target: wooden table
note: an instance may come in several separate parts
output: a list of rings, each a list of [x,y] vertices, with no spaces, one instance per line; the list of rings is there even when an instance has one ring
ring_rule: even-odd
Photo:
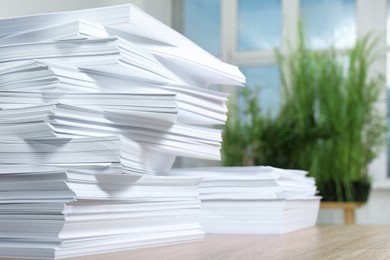
[[[276,260],[280,259],[305,260],[318,259],[323,260],[358,259],[367,260],[390,259],[390,226],[337,225],[327,225],[325,226],[319,226],[282,235],[223,235],[209,234],[204,241],[182,244],[156,247],[80,257],[71,258],[67,260],[188,260]]]
[[[71,258],[69,260],[170,260],[254,260],[295,259],[299,260],[322,259],[326,260],[353,259],[390,259],[390,226],[337,225],[328,225],[315,227],[282,235],[216,235],[209,234],[204,241],[191,243],[158,247],[103,254],[99,255]]]

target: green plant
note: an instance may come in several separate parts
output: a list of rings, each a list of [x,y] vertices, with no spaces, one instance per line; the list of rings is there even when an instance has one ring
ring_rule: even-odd
[[[302,30],[299,31],[297,48],[286,55],[276,52],[279,67],[282,68],[281,78],[283,87],[284,99],[280,112],[274,117],[262,114],[257,103],[259,92],[248,89],[240,93],[247,105],[240,116],[235,109],[230,115],[224,132],[223,153],[223,165],[271,165],[277,167],[306,169],[314,176],[319,190],[326,200],[337,200],[348,201],[365,200],[366,196],[359,197],[362,192],[357,186],[369,186],[368,164],[377,156],[379,149],[385,142],[385,119],[377,113],[374,105],[384,84],[383,76],[368,77],[368,73],[374,58],[375,40],[370,35],[357,41],[355,46],[341,55],[332,47],[319,51],[310,50],[305,44]],[[347,66],[340,58],[347,60]]]
[[[222,158],[224,166],[257,165],[271,165],[276,167],[291,168],[299,168],[298,161],[300,157],[300,153],[304,150],[320,137],[325,137],[325,133],[313,125],[308,125],[305,132],[299,131],[297,123],[293,118],[279,114],[275,118],[268,114],[262,113],[261,108],[258,103],[258,96],[261,92],[261,88],[243,88],[238,94],[242,98],[244,106],[239,113],[236,107],[231,106],[229,110],[228,119],[223,134]]]

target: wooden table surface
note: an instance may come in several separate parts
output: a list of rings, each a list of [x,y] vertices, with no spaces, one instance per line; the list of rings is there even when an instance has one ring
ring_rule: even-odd
[[[390,259],[390,226],[350,225],[328,225],[324,226],[319,226],[282,235],[234,235],[208,234],[204,241],[134,250],[72,258],[67,260],[132,260],[137,259],[148,260],[152,259],[165,260],[215,260],[276,259],[327,259],[331,260],[340,259]]]
[[[268,260],[281,259],[317,259],[327,259],[331,260],[346,259],[362,259],[366,260],[386,259],[390,259],[390,226],[341,225],[328,225],[314,227],[282,235],[226,235],[208,234],[204,241],[181,244],[140,249],[111,253],[72,258],[68,258],[68,260],[172,260],[178,259],[183,260],[237,260],[264,259]]]

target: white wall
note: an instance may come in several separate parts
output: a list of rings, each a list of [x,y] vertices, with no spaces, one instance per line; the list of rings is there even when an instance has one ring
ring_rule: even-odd
[[[11,0],[13,1],[5,0],[0,0],[0,18],[27,15],[39,13],[65,11],[90,8],[107,6],[131,3],[134,4],[145,11],[161,21],[169,25],[171,24],[171,11],[170,0]]]
[[[0,18],[33,14],[47,12],[53,12],[74,10],[88,8],[99,7],[111,5],[129,3],[133,3],[138,5],[143,1],[137,0],[84,0],[11,0],[13,1],[5,0],[0,0]]]

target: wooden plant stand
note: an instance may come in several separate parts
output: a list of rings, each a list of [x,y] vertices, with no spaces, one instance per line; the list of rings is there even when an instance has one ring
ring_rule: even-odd
[[[365,203],[361,202],[331,202],[325,201],[327,202],[321,202],[320,207],[320,208],[329,209],[342,209],[344,213],[344,223],[347,224],[355,224],[355,209],[360,207]]]

